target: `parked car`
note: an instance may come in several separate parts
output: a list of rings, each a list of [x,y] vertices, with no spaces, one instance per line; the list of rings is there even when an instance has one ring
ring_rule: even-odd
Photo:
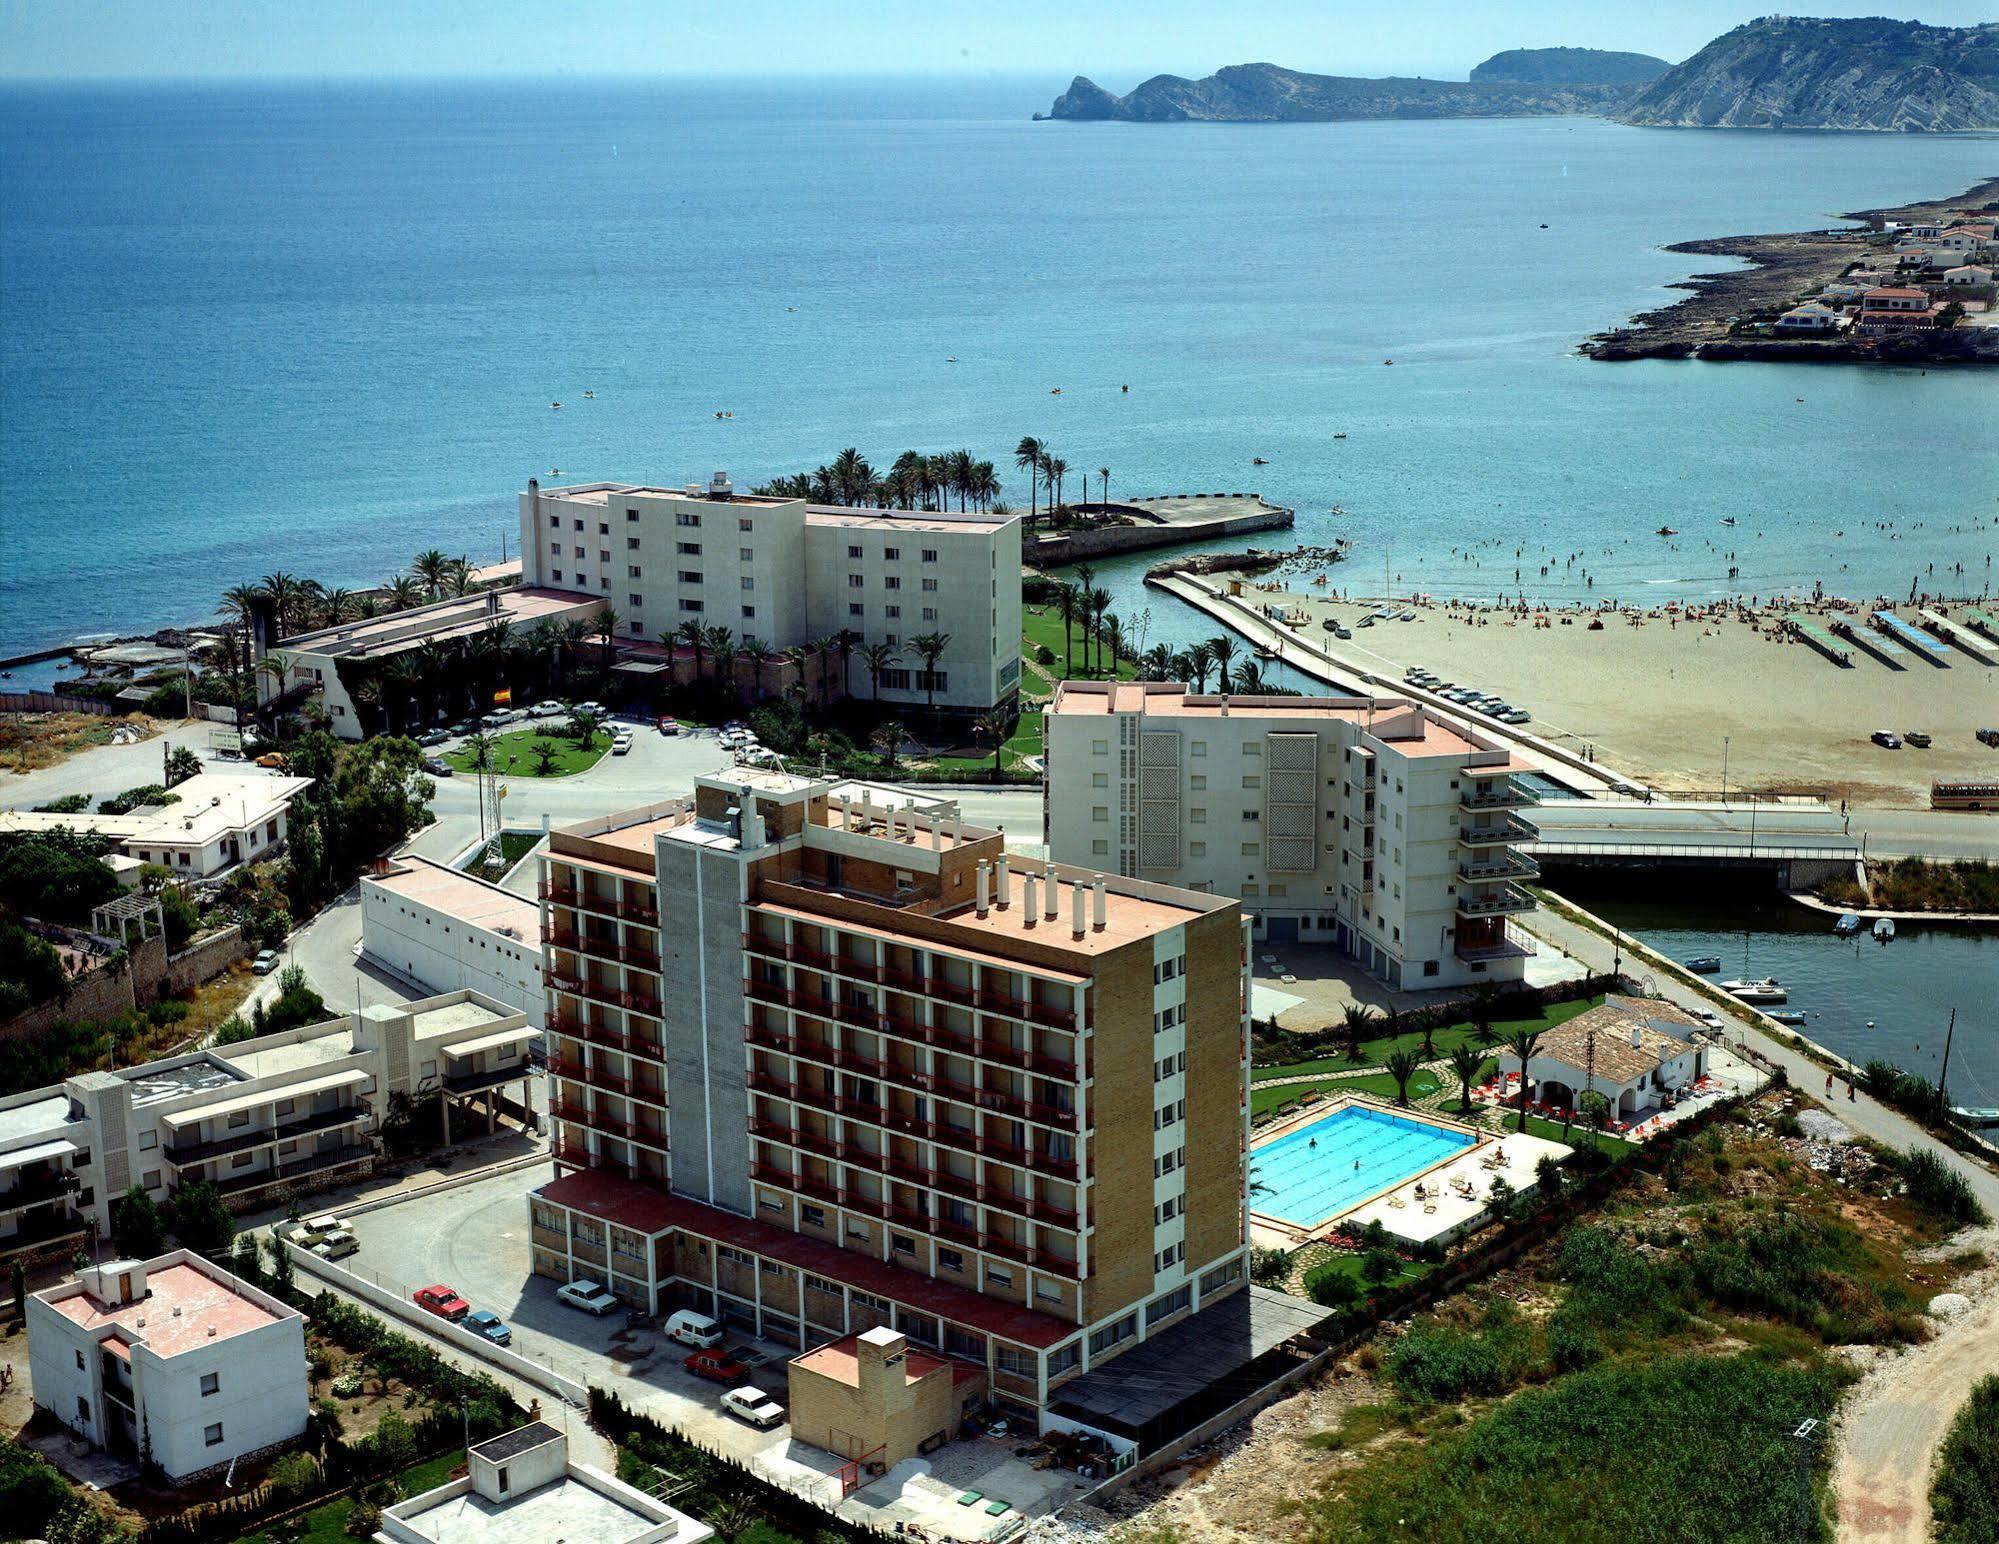
[[[1872,742],[1884,748],[1893,749],[1902,748],[1902,739],[1894,732],[1882,730],[1873,732],[1870,738]]]
[[[629,731],[621,731],[614,737],[611,749],[613,755],[620,756],[628,754],[632,748],[633,738]]]
[[[332,1214],[327,1214],[304,1220],[290,1227],[284,1235],[289,1241],[302,1247],[306,1247],[346,1228],[344,1220]]]
[[[1933,742],[1930,734],[1919,731],[1906,731],[1903,736],[1904,744],[1916,748],[1930,748]]]
[[[437,756],[428,756],[423,758],[421,764],[424,770],[434,777],[449,778],[455,776],[455,768],[449,761]]]
[[[273,751],[264,754],[257,757],[255,763],[259,767],[282,772],[287,769],[287,759],[282,753]]]
[[[502,728],[510,721],[507,714],[503,711],[496,710],[482,715],[478,722],[484,727],[490,730],[496,730]]]
[[[508,1326],[490,1311],[478,1310],[467,1315],[462,1322],[463,1327],[495,1344],[504,1346],[510,1344],[511,1332]]]
[[[440,728],[430,730],[417,737],[416,743],[421,747],[429,748],[447,742],[451,736],[446,730]]]
[[[693,1310],[678,1310],[669,1317],[666,1327],[666,1337],[682,1344],[704,1349],[719,1345],[724,1337],[723,1327],[717,1319]]]
[[[535,703],[530,711],[533,716],[538,718],[562,716],[566,710],[560,702],[550,699]]]
[[[600,718],[606,715],[607,710],[602,703],[592,700],[576,704],[575,712],[587,713]]]
[[[310,1253],[322,1259],[333,1260],[341,1259],[358,1252],[360,1245],[355,1235],[345,1227],[340,1227],[320,1238],[307,1246]]]
[[[1981,728],[1975,732],[1975,737],[1979,743],[1994,747],[1999,749],[1999,728]]]
[[[785,1409],[768,1395],[753,1386],[745,1386],[730,1391],[722,1396],[720,1403],[724,1410],[756,1428],[767,1429],[783,1424],[787,1417]]]
[[[455,1323],[464,1320],[471,1310],[469,1304],[448,1285],[434,1284],[417,1290],[411,1297],[417,1306]]]
[[[618,1301],[603,1285],[588,1279],[578,1279],[557,1289],[557,1299],[568,1306],[599,1317],[618,1308]]]
[[[736,1385],[742,1384],[749,1376],[748,1368],[720,1350],[702,1350],[689,1355],[683,1362],[684,1369],[693,1375],[714,1381]]]
[[[659,733],[664,736],[677,736],[681,731],[681,726],[677,720],[670,717],[659,719],[657,726]]]
[[[449,726],[448,733],[453,736],[465,736],[470,734],[479,726],[475,720],[464,720]]]
[[[276,950],[264,949],[256,955],[253,964],[253,973],[259,977],[268,975],[279,967],[282,957]]]

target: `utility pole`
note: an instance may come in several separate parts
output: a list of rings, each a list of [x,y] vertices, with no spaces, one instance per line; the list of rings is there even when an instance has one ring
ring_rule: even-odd
[[[1797,1537],[1801,1540],[1810,1540],[1814,1534],[1814,1512],[1811,1484],[1811,1472],[1813,1448],[1818,1438],[1821,1423],[1814,1417],[1802,1421],[1791,1434],[1798,1460]]]

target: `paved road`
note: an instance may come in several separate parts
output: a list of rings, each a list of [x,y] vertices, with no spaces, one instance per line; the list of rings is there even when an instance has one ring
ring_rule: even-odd
[[[1858,856],[1859,840],[1848,834],[1838,808],[1813,803],[1800,805],[1724,804],[1713,801],[1654,801],[1555,799],[1523,812],[1542,831],[1541,839],[1523,846],[1541,856],[1609,851],[1620,853],[1725,857],[1736,855],[1830,858]]]
[[[27,773],[0,772],[0,808],[23,811],[81,791],[99,799],[136,787],[163,780],[165,745],[194,747],[208,763],[208,739],[215,726],[204,722],[175,726],[152,738],[125,746],[100,746],[81,751],[56,765]],[[240,760],[215,762],[216,768],[242,769],[245,764]]]

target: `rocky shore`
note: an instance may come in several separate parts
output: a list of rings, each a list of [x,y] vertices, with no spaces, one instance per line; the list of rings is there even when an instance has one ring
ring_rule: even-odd
[[[1733,334],[1731,324],[1738,317],[1787,307],[1797,297],[1834,281],[1868,251],[1867,237],[1890,221],[1911,224],[1999,203],[1999,179],[1994,177],[1955,197],[1847,214],[1868,229],[1733,236],[1676,243],[1666,249],[1676,253],[1730,256],[1748,260],[1748,268],[1696,275],[1672,287],[1692,292],[1684,301],[1636,316],[1627,326],[1597,334],[1579,346],[1581,352],[1596,360],[1679,358],[1898,363],[1999,363],[1999,327],[1965,327],[1885,337],[1769,338]]]

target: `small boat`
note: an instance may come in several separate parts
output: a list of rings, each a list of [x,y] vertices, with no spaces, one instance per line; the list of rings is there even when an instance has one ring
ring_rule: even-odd
[[[1252,458],[1252,464],[1260,466],[1269,464],[1265,457],[1256,456]]]
[[[1323,620],[1322,625],[1323,629],[1328,632],[1334,632],[1340,625],[1336,619],[1330,617]]]
[[[1718,984],[1722,990],[1742,1001],[1752,1003],[1785,1003],[1788,999],[1788,993],[1774,977],[1760,980],[1742,980],[1724,981]]]
[[[1738,520],[1734,517],[1724,517],[1721,522],[1726,526],[1735,526]]]
[[[1673,536],[1679,534],[1678,529],[1667,526],[1663,526],[1657,529],[1656,534],[1663,537]]]
[[[1841,937],[1849,937],[1859,933],[1862,924],[1861,919],[1856,913],[1849,912],[1841,915],[1834,925],[1834,932]]]
[[[584,394],[586,399],[594,399],[595,394],[593,390],[586,390]]]
[[[1055,388],[1051,388],[1050,394],[1057,395],[1062,394],[1063,389],[1059,387]]]
[[[1343,440],[1348,438],[1348,433],[1344,431],[1334,433],[1333,438],[1337,440]]]
[[[1872,930],[1875,939],[1884,944],[1895,938],[1896,930],[1894,921],[1886,917],[1877,919]]]
[[[1258,658],[1268,661],[1278,660],[1279,656],[1277,649],[1267,646],[1257,646],[1254,652]]]
[[[1806,1016],[1802,1011],[1778,1009],[1770,1012],[1767,1016],[1778,1024],[1795,1027],[1802,1026],[1806,1023]]]
[[[1722,966],[1722,961],[1718,956],[1703,955],[1685,961],[1685,968],[1695,973],[1706,974],[1718,973]]]
[[[1972,1107],[1952,1106],[1950,1110],[1951,1116],[1961,1124],[1976,1129],[1999,1127],[1999,1108],[1989,1107]]]
[[[563,405],[560,401],[552,401],[551,406],[551,410],[560,410]]]
[[[947,356],[946,362],[950,362],[952,363],[959,362],[957,356]]]

